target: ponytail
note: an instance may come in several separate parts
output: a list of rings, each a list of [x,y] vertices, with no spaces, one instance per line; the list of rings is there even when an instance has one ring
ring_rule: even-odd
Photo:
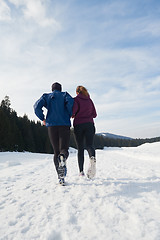
[[[80,93],[85,96],[89,96],[89,94],[86,88],[82,86],[79,86],[76,88],[76,92],[79,93]]]

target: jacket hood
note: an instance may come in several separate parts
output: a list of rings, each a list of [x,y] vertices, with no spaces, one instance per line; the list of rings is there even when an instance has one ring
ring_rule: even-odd
[[[86,100],[90,99],[90,95],[86,96],[80,93],[76,96],[76,98],[80,98]]]

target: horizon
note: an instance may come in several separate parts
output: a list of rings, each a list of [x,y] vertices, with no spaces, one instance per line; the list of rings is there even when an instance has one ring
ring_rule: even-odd
[[[103,132],[104,131],[100,132],[97,132],[94,134],[98,135],[102,135],[107,134],[112,135],[109,137],[114,138],[116,138],[116,136],[119,138],[123,137],[121,138],[124,139],[122,138],[130,139],[134,139],[132,140],[136,139],[140,139],[140,138],[133,138],[129,136],[120,135],[115,133],[107,132]],[[35,121],[36,124],[39,122],[43,125],[42,121],[35,119],[37,120],[33,119],[29,119],[28,115],[26,114],[22,115],[24,116],[18,116],[17,114],[17,117],[21,117],[24,118],[22,117],[27,116],[28,120],[31,121]],[[160,137],[160,136],[156,136],[154,137],[148,138],[148,139],[155,138],[156,138]],[[15,111],[17,113],[12,107],[11,106],[11,110]],[[70,128],[73,129],[73,123]],[[10,96],[6,96],[4,97],[8,97]],[[145,138],[143,139],[147,139],[147,137]],[[141,140],[142,139],[144,138],[141,138]],[[10,102],[10,99],[9,100]],[[72,119],[71,120],[72,122]]]
[[[98,1],[96,0],[75,2],[71,0],[63,0],[59,2],[52,0],[45,1],[41,0],[34,1],[30,0],[0,0],[0,36],[1,40],[0,51],[1,52],[0,59],[1,66],[0,71],[0,100],[3,100],[7,94],[10,99],[12,108],[16,111],[18,116],[22,116],[26,114],[30,120],[38,120],[33,111],[33,105],[43,94],[51,91],[51,86],[53,82],[58,82],[62,84],[62,91],[66,91],[73,97],[75,97],[75,90],[78,85],[84,85],[88,90],[97,110],[97,117],[95,120],[96,132],[106,132],[133,138],[150,138],[160,136],[160,43],[159,39],[160,35],[160,3],[158,0],[148,1],[144,0],[140,1],[116,0]]]

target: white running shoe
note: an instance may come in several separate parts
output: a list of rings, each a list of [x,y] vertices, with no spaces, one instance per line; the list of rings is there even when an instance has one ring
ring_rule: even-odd
[[[58,174],[60,179],[64,178],[66,176],[67,172],[66,161],[66,157],[65,159],[64,155],[60,154],[58,157],[59,166],[58,169]]]
[[[87,177],[91,179],[94,177],[95,177],[96,173],[96,159],[93,155],[90,159],[90,162],[89,167],[87,173]]]

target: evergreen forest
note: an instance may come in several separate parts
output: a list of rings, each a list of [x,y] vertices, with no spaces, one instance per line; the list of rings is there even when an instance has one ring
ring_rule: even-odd
[[[11,104],[9,96],[5,96],[0,105],[0,152],[7,151],[16,151],[21,152],[26,151],[38,153],[53,153],[53,150],[49,141],[47,129],[44,125],[43,127],[40,121],[35,122],[34,120],[29,120],[26,114],[22,117],[17,116],[16,111],[11,108]],[[96,149],[102,149],[105,147],[135,147],[147,142],[155,142],[160,141],[160,137],[143,139],[130,139],[108,138],[102,135],[97,135],[96,133],[94,140],[94,145]],[[76,148],[76,144],[73,131],[71,127],[70,147]]]

